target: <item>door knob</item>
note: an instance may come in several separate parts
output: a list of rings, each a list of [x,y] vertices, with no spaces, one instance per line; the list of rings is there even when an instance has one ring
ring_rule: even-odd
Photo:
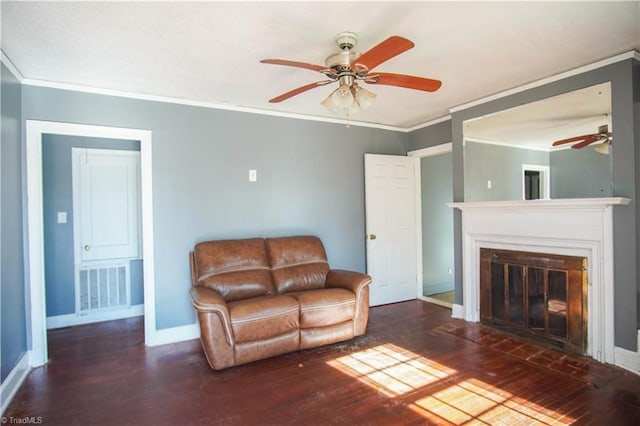
[[[374,240],[378,237],[374,234],[370,234],[369,237],[370,240]]]
[[[91,246],[87,244],[88,245],[84,245],[84,249],[85,251],[89,251],[91,248]]]

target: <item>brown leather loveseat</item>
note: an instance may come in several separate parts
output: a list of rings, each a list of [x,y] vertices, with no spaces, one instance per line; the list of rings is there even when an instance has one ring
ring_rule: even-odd
[[[310,348],[347,340],[365,333],[369,314],[369,286],[371,279],[368,275],[356,272],[330,269],[322,242],[317,237],[307,236],[210,241],[197,244],[190,255],[192,280],[191,297],[199,319],[202,345],[210,367],[217,370],[297,350]]]

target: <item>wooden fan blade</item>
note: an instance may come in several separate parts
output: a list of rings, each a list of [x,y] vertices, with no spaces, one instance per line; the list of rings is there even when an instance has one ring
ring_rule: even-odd
[[[586,137],[584,141],[575,144],[570,147],[574,149],[579,149],[587,146],[595,142],[598,142],[604,139],[600,135],[596,134],[597,135],[591,135]]]
[[[437,90],[441,87],[442,83],[441,81],[432,79],[401,74],[385,73],[376,73],[370,77],[379,76],[379,79],[375,82],[368,82],[371,84],[375,84],[395,86],[430,92],[433,92]]]
[[[314,71],[321,71],[327,69],[325,66],[318,65],[301,62],[295,61],[286,60],[278,59],[264,59],[260,61],[261,63],[270,64],[289,66],[308,69]]]
[[[392,36],[375,46],[360,56],[354,63],[359,64],[366,66],[370,70],[384,62],[414,47],[415,46],[413,42],[405,38],[398,36]]]
[[[591,135],[586,135],[578,136],[561,140],[560,140],[553,142],[552,146],[557,146],[568,143],[585,140],[590,137],[599,136],[597,135],[589,134]]]
[[[276,103],[281,102],[294,96],[302,93],[312,89],[316,87],[319,87],[333,82],[333,80],[326,80],[312,83],[299,87],[283,94],[274,98],[269,100],[270,103]]]

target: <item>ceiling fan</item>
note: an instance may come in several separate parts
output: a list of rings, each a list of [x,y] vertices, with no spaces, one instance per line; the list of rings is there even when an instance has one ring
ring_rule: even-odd
[[[414,42],[399,36],[392,36],[362,54],[352,50],[358,40],[357,34],[350,32],[341,32],[335,36],[336,43],[341,50],[327,57],[324,66],[295,61],[279,59],[262,59],[260,63],[289,66],[308,69],[325,75],[328,79],[315,82],[294,89],[269,100],[270,103],[278,103],[317,87],[337,82],[340,86],[328,96],[321,104],[334,113],[343,113],[348,115],[370,106],[376,95],[361,87],[357,81],[362,81],[366,83],[401,87],[430,92],[438,90],[442,86],[442,81],[402,74],[372,72],[373,68],[414,47]]]
[[[608,153],[608,147],[612,141],[612,133],[608,131],[608,125],[603,125],[598,127],[598,133],[583,135],[560,140],[553,142],[552,146],[557,146],[569,143],[574,143],[570,148],[577,149],[583,148],[594,143],[602,143],[595,150],[602,153]]]

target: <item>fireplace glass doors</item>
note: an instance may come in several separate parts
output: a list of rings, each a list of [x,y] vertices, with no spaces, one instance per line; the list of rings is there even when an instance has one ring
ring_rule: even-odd
[[[537,339],[543,339],[570,352],[584,354],[586,349],[587,299],[586,258],[537,253],[489,249],[480,249],[480,314],[482,323],[529,335]]]

